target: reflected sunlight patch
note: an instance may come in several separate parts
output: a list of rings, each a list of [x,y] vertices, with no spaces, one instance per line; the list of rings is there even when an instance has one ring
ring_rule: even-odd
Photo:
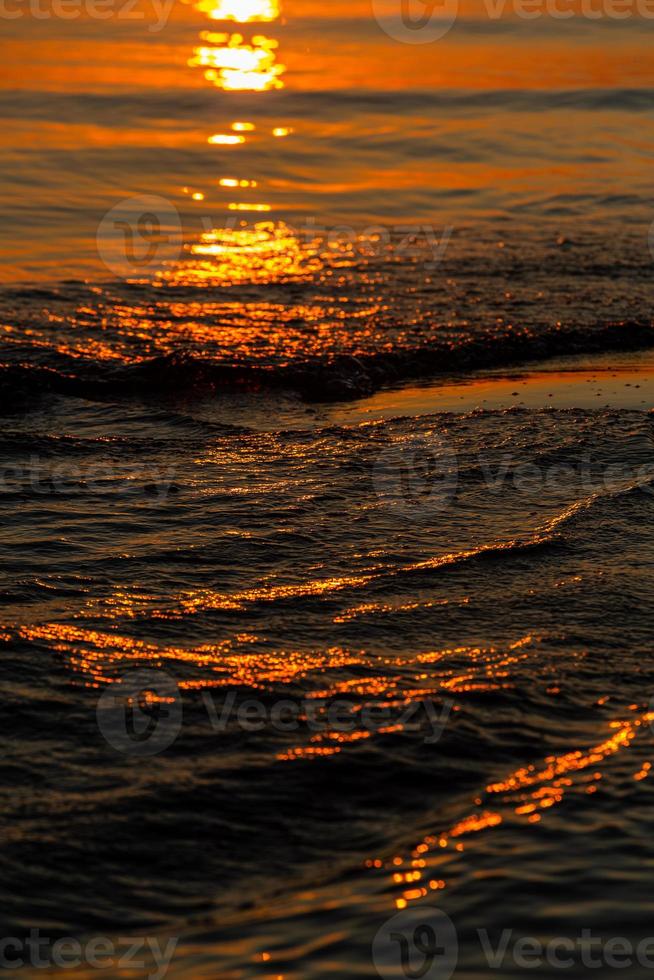
[[[279,0],[201,0],[193,5],[199,11],[206,14],[211,20],[231,20],[239,23],[262,22],[269,22],[278,19],[280,15],[280,5]]]
[[[204,44],[194,48],[194,56],[187,62],[191,68],[204,68],[204,77],[217,87],[227,91],[267,91],[285,87],[281,77],[287,69],[285,65],[276,63],[276,50],[279,44],[275,39],[260,35],[253,37],[251,44],[245,43],[242,34],[230,34],[205,32],[201,33],[200,37]]]
[[[577,749],[557,755],[547,756],[540,766],[531,764],[520,767],[501,780],[490,784],[474,801],[477,810],[467,815],[442,832],[428,835],[418,842],[407,857],[398,856],[389,861],[371,859],[366,862],[366,867],[391,870],[393,885],[402,885],[409,881],[419,883],[417,887],[401,891],[394,904],[400,909],[427,896],[434,886],[431,877],[437,869],[442,870],[444,863],[452,857],[452,851],[459,853],[467,846],[458,839],[494,828],[508,822],[540,823],[544,812],[561,803],[566,796],[576,791],[577,797],[594,795],[603,778],[603,772],[597,770],[605,760],[628,748],[640,732],[648,732],[654,713],[649,711],[632,718],[616,719],[608,723],[610,734],[586,750]],[[646,761],[633,778],[638,781],[645,779],[652,765]],[[490,802],[494,803],[494,810],[483,808]],[[440,887],[445,887],[446,882],[440,879]]]
[[[302,245],[290,227],[281,222],[262,222],[235,229],[224,228],[207,231],[188,249],[190,257],[171,270],[166,271],[161,278],[173,285],[186,285],[208,283],[225,285],[243,282],[267,283],[307,277],[322,269],[322,262],[315,248]]]

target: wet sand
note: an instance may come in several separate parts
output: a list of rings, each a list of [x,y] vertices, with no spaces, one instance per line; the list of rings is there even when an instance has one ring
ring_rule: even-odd
[[[477,409],[498,410],[519,407],[530,409],[554,408],[559,409],[579,408],[590,409],[612,408],[647,411],[654,409],[654,355],[649,352],[621,355],[605,355],[595,358],[564,358],[538,365],[531,370],[501,371],[472,374],[464,379],[385,389],[352,404],[338,406],[330,416],[336,424],[350,424],[357,421],[442,412],[466,413]]]

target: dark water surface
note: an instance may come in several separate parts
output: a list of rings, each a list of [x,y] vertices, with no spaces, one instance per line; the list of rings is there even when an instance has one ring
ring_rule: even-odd
[[[360,398],[422,379],[449,379],[563,355],[617,357],[652,345],[652,78],[650,21],[493,21],[467,6],[448,35],[424,47],[397,42],[384,33],[365,3],[221,4],[177,5],[160,31],[149,20],[9,20],[1,114],[3,284],[0,293],[2,762],[0,835],[2,936],[150,936],[179,939],[169,977],[306,978],[408,976],[372,938],[394,913],[435,906],[450,915],[460,939],[456,977],[525,976],[514,955],[490,967],[476,931],[532,937],[624,937],[635,945],[654,933],[651,880],[652,620],[654,593],[654,407],[645,397],[624,407],[540,408],[475,409],[357,414]],[[570,968],[540,964],[542,976],[614,975],[610,965],[586,966],[577,957]],[[147,698],[121,699],[136,672]],[[147,974],[114,964],[110,977]],[[650,975],[643,958],[623,975]]]

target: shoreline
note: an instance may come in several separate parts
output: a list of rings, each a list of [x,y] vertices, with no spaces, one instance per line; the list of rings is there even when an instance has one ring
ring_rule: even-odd
[[[354,403],[343,403],[328,413],[330,423],[345,424],[404,416],[444,413],[466,413],[476,410],[504,410],[513,408],[538,409],[617,409],[646,411],[654,409],[654,352],[648,351],[635,354],[604,354],[593,357],[572,357],[543,362],[529,370],[521,369],[510,371],[499,369],[444,381],[398,386],[382,389]]]
[[[366,396],[334,402],[308,404],[296,394],[282,391],[270,392],[265,402],[252,393],[228,391],[195,402],[193,416],[212,423],[247,427],[259,431],[317,429],[333,426],[349,426],[397,418],[446,413],[465,414],[478,410],[500,411],[518,408],[530,410],[557,409],[654,411],[654,350],[635,352],[608,352],[590,356],[574,355],[550,359],[512,370],[493,368],[458,376],[426,380],[420,384],[403,382],[383,387]]]

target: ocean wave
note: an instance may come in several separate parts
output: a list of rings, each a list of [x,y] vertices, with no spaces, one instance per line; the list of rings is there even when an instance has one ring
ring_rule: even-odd
[[[548,91],[544,89],[490,89],[468,91],[454,88],[444,90],[376,91],[363,88],[330,90],[328,100],[323,90],[271,93],[266,101],[247,93],[238,93],[241,109],[256,108],[259,118],[287,116],[311,119],[319,112],[322,119],[340,118],[344,109],[387,114],[394,111],[417,116],[426,109],[463,111],[469,109],[507,110],[536,112],[569,109],[592,111],[620,110],[634,112],[651,111],[654,89],[645,87],[579,88]],[[48,121],[63,115],[69,121],[93,119],[99,125],[122,127],[129,120],[158,127],[163,119],[193,120],[195,125],[206,116],[215,116],[215,97],[210,90],[177,89],[172,93],[151,90],[122,92],[118,102],[114,92],[67,92],[15,89],[0,92],[0,118],[11,119],[28,117]],[[620,25],[612,21],[605,24],[613,31]],[[468,29],[475,30],[472,21]],[[538,24],[539,33],[544,25]]]
[[[593,329],[556,327],[536,333],[526,330],[482,333],[475,337],[437,342],[373,353],[331,355],[320,359],[290,361],[286,364],[235,364],[200,356],[183,350],[126,364],[53,354],[56,365],[33,363],[0,363],[0,405],[11,407],[14,397],[46,392],[94,400],[128,397],[160,397],[166,394],[208,396],[238,390],[255,394],[275,389],[294,390],[308,401],[344,400],[361,397],[388,383],[463,373],[475,370],[517,365],[564,355],[648,349],[654,346],[654,327],[648,322],[634,321],[610,324]]]

